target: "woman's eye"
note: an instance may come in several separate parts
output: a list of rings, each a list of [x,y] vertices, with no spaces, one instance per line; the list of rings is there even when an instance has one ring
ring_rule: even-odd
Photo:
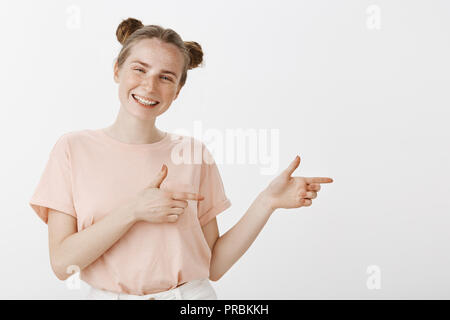
[[[136,68],[133,70],[139,71],[137,72],[145,73],[145,70],[144,70],[140,68]],[[172,82],[173,82],[171,78],[166,76],[162,76],[163,79],[168,80]]]

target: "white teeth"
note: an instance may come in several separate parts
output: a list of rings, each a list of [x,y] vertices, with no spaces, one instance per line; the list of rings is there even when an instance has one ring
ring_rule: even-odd
[[[153,101],[146,100],[141,98],[136,95],[133,95],[136,99],[137,100],[141,103],[147,105],[155,105],[159,102]]]

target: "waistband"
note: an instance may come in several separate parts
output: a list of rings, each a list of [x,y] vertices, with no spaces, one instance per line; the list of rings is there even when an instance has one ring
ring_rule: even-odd
[[[184,299],[183,294],[189,291],[199,287],[205,284],[209,286],[209,279],[205,278],[206,279],[199,279],[190,281],[185,283],[178,287],[170,289],[169,290],[151,294],[143,295],[136,295],[124,293],[118,293],[96,288],[91,286],[89,296],[92,297],[104,298],[118,300],[156,300],[160,299],[165,300],[180,300]]]

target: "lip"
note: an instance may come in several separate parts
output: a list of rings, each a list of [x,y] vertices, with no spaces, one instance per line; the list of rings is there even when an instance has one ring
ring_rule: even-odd
[[[150,109],[154,108],[159,105],[160,101],[159,101],[155,99],[151,99],[151,100],[159,102],[156,105],[150,106],[145,105],[140,103],[135,97],[134,95],[136,94],[131,94],[132,97],[135,102],[140,106],[144,108]]]

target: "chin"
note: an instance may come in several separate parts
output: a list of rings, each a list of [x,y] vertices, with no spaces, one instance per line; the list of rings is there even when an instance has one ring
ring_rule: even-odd
[[[129,114],[137,118],[142,120],[146,120],[153,119],[162,114],[168,109],[166,108],[163,110],[148,110],[132,103],[127,102],[126,104],[122,104],[122,106],[125,106],[124,110]]]

